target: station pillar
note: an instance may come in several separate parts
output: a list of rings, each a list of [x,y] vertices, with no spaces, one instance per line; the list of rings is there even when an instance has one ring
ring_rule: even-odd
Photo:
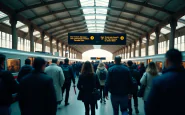
[[[45,39],[44,41],[45,33],[43,32],[41,32],[41,36],[42,44],[42,52],[45,52]]]
[[[11,15],[10,17],[10,21],[9,21],[11,25],[12,37],[12,49],[17,49],[17,39],[18,41],[16,28],[17,20],[16,15]]]
[[[146,35],[146,49],[145,47],[146,52],[146,56],[148,56],[148,55],[149,51],[148,53],[149,45],[150,36],[148,32]]]
[[[141,50],[142,38],[139,38],[139,50],[138,54],[139,52],[139,57],[141,57]]]
[[[71,49],[72,48],[68,47],[69,50],[67,51],[69,51],[68,56],[70,59],[71,57]]]
[[[132,44],[128,45],[130,46],[129,54],[129,58],[131,58],[131,54],[132,48]]]
[[[155,31],[156,37],[155,42],[155,46],[154,50],[156,50],[154,52],[156,56],[158,53],[158,45],[159,41],[160,29],[158,26]]]
[[[69,46],[65,45],[65,57],[68,58],[68,52],[67,54],[68,47]]]
[[[34,52],[34,41],[33,34],[34,30],[33,25],[29,25],[29,32],[30,46],[30,52]]]
[[[61,41],[61,57],[63,57],[63,43]]]
[[[136,57],[135,53],[136,51],[136,41],[134,41],[134,46],[133,57]]]
[[[51,52],[53,56],[53,42],[52,44],[53,40],[52,36],[50,36],[50,54]]]
[[[172,18],[170,22],[171,31],[170,36],[169,45],[169,49],[173,49],[174,47],[174,46],[175,32],[177,24],[177,20],[174,18]]]
[[[125,59],[125,46],[123,49],[123,59]]]
[[[57,40],[56,43],[57,52],[59,52],[59,40]]]

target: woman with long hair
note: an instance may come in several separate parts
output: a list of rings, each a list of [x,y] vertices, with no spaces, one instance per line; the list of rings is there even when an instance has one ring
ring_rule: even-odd
[[[140,81],[141,84],[146,86],[143,98],[144,102],[144,106],[145,105],[149,94],[152,86],[152,82],[153,78],[156,78],[154,77],[159,76],[157,68],[155,63],[154,62],[150,62],[147,67],[146,71],[143,75]]]
[[[88,61],[86,61],[83,65],[81,71],[81,72],[77,86],[77,87],[79,90],[80,91],[78,96],[78,100],[80,100],[84,102],[85,108],[85,115],[89,115],[89,106],[91,106],[91,115],[95,115],[95,106],[97,102],[97,100],[94,100],[94,98],[93,93],[94,89],[98,89],[100,88],[100,84],[99,80],[97,76],[94,72],[94,70],[92,64]]]
[[[102,62],[100,63],[99,64],[97,68],[96,73],[100,81],[100,88],[101,98],[100,103],[104,102],[104,105],[106,103],[105,98],[105,97],[104,93],[105,95],[104,90],[105,82],[108,75],[108,72],[106,68],[104,63]],[[103,92],[103,97],[102,95]]]

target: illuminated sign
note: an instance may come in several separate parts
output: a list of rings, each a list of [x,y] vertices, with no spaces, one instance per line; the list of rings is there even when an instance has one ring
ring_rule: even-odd
[[[71,45],[126,45],[126,34],[122,33],[68,33],[68,44]]]
[[[106,57],[91,57],[91,60],[106,60]]]

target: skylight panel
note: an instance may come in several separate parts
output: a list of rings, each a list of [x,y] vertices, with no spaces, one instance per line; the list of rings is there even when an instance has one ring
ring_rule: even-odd
[[[40,32],[36,31],[34,31],[33,34],[34,36],[40,34]]]
[[[151,35],[155,37],[157,35],[153,32]]]
[[[185,16],[184,16],[182,17],[180,18],[184,20],[185,20]]]
[[[100,24],[96,24],[96,26],[103,27],[106,25]]]
[[[8,16],[4,13],[0,11],[0,19],[6,17]]]
[[[151,37],[150,35],[150,39],[153,40],[156,38],[152,36]]]
[[[177,21],[177,25],[176,29],[178,29],[185,26],[185,24],[178,22]]]
[[[166,34],[170,33],[170,31],[164,28],[162,28],[161,31],[161,33]]]
[[[10,20],[3,21],[4,24],[11,26],[10,22],[8,21]]]
[[[97,26],[95,24],[87,24],[87,27]]]
[[[100,19],[105,20],[106,18],[106,16],[96,16],[96,19]]]
[[[20,30],[24,32],[28,32],[28,27],[25,27],[21,29]]]
[[[91,15],[93,16],[85,16],[85,18],[86,20],[91,19],[95,19],[95,15]]]
[[[107,9],[102,9],[98,8],[100,9],[96,9],[96,14],[107,14]]]
[[[93,9],[83,9],[83,13],[86,14],[91,14],[95,13],[95,10]]]
[[[18,28],[24,25],[26,24],[21,23],[23,22],[17,21],[16,28]]]

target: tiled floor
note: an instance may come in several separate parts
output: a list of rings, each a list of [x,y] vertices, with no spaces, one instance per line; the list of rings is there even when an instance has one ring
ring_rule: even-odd
[[[85,110],[84,106],[82,102],[77,100],[77,95],[74,94],[74,91],[72,87],[71,88],[70,93],[70,97],[69,101],[70,105],[66,107],[64,106],[64,102],[61,104],[63,104],[61,108],[62,109],[58,109],[57,114],[58,115],[85,115]],[[96,111],[96,115],[113,115],[112,105],[111,104],[110,100],[108,100],[106,104],[100,104],[98,101],[98,107],[99,107]],[[12,115],[21,115],[20,112],[19,107],[17,102],[13,104],[12,105]],[[140,111],[139,115],[144,115],[143,104],[143,103],[142,99],[139,99],[139,109]],[[134,111],[133,109],[133,115],[135,115]],[[121,113],[119,114],[121,115]],[[78,92],[77,93],[78,95]]]

